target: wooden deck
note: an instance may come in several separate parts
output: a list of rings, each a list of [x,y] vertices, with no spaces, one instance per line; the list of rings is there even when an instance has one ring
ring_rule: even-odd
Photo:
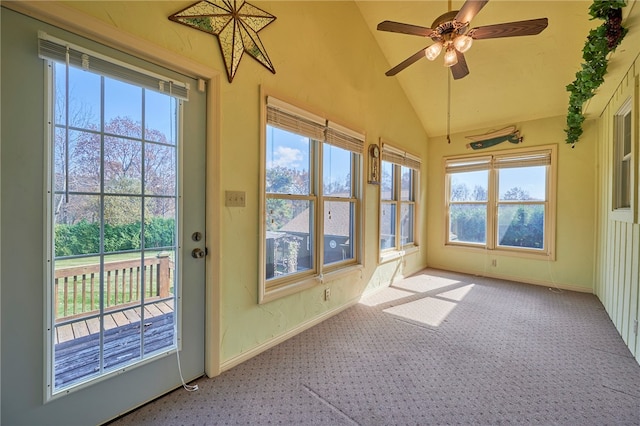
[[[141,356],[141,325],[144,338],[144,351],[145,355],[170,347],[174,342],[174,326],[173,301],[167,302],[157,302],[145,308],[144,324],[141,324],[140,319],[132,309],[111,314],[105,317],[105,330],[103,334],[103,369],[115,369],[129,364]],[[74,323],[64,325],[58,328],[65,329],[61,334],[66,340],[55,344],[55,384],[56,388],[64,387],[87,379],[99,373],[100,369],[100,334],[96,325],[98,319],[88,320],[79,319]]]
[[[79,320],[71,323],[60,326],[56,326],[54,344],[62,343],[82,337],[98,333],[100,329],[100,323],[98,318],[92,318],[84,320],[80,318]],[[105,330],[109,330],[114,328],[123,326],[140,321],[139,307],[109,314],[104,317],[104,322]],[[148,305],[145,308],[145,320],[173,312],[173,300],[168,300]]]

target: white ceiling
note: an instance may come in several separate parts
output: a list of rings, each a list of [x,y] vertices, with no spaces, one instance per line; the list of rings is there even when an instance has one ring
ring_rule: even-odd
[[[524,1],[490,0],[471,22],[470,27],[547,17],[549,25],[541,34],[533,36],[477,40],[465,55],[470,74],[463,79],[451,80],[450,134],[481,129],[496,129],[502,126],[529,120],[566,114],[568,105],[567,85],[573,81],[582,61],[582,49],[589,31],[603,22],[589,19],[588,9],[593,1]],[[435,18],[448,11],[448,0],[414,1],[385,1],[355,0],[364,19],[389,63],[389,69],[433,42],[429,38],[388,32],[376,31],[378,22],[388,20],[429,27]],[[447,87],[448,69],[442,66],[442,55],[432,63],[424,58],[392,77],[397,79],[422,122],[429,137],[447,135]],[[460,0],[452,0],[452,10],[458,10],[464,2]]]

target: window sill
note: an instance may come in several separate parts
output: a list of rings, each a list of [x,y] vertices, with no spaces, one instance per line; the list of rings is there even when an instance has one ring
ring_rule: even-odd
[[[308,276],[296,281],[290,282],[274,288],[266,290],[259,300],[259,304],[264,304],[313,287],[317,285],[322,285],[330,283],[351,274],[359,274],[360,278],[362,276],[363,266],[359,264],[354,265],[350,265],[346,267],[334,270],[320,275]]]
[[[455,250],[471,252],[479,254],[480,253],[490,256],[500,256],[524,258],[548,261],[555,261],[555,255],[551,253],[539,251],[537,252],[525,249],[507,249],[503,247],[494,248],[494,249],[470,245],[454,244],[445,244],[444,247],[447,250]]]
[[[324,273],[322,276],[318,277],[318,281],[322,284],[326,284],[333,281],[343,278],[344,276],[353,274],[357,272],[361,275],[364,269],[361,264],[355,264],[339,269]]]
[[[260,294],[258,303],[261,304],[267,303],[312,287],[316,285],[320,282],[319,276],[305,277],[298,280],[282,284],[265,290],[264,294]],[[260,285],[265,285],[264,282]]]
[[[621,208],[610,211],[609,218],[614,221],[633,223],[635,222],[635,214],[631,208]]]
[[[401,258],[405,256],[413,254],[419,252],[419,247],[415,245],[406,248],[402,250],[397,250],[387,251],[381,254],[379,260],[379,264],[390,262]]]

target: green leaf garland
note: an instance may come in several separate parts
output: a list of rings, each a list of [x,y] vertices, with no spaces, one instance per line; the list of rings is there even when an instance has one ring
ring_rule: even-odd
[[[575,144],[583,132],[582,125],[585,118],[582,111],[583,104],[594,95],[596,90],[604,81],[608,63],[607,55],[618,46],[626,34],[628,30],[621,25],[622,17],[622,9],[626,4],[626,0],[595,0],[588,11],[592,19],[601,19],[605,21],[602,25],[590,31],[583,49],[583,62],[581,66],[581,70],[576,73],[576,79],[565,88],[570,92],[566,131],[567,136],[566,143]]]

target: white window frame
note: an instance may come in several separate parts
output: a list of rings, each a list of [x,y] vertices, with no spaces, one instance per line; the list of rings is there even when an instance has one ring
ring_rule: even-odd
[[[382,161],[391,164],[393,172],[392,173],[393,184],[391,197],[388,199],[382,199],[382,188],[380,188],[380,213],[378,246],[380,251],[380,259],[383,261],[390,257],[394,257],[394,254],[403,254],[407,251],[419,245],[418,236],[418,217],[419,202],[418,204],[421,161],[419,157],[397,148],[387,142],[381,141],[382,150],[380,171],[382,172]],[[395,246],[382,249],[382,223],[383,207],[389,205],[395,206],[395,220],[394,224],[395,232]],[[403,206],[413,206],[411,241],[403,245],[401,223]],[[411,187],[407,199],[403,199],[402,192],[402,168],[409,168],[411,175]]]
[[[502,254],[538,258],[542,257],[555,260],[556,197],[557,175],[557,145],[547,145],[528,148],[524,148],[493,152],[489,154],[481,153],[466,156],[444,157],[443,162],[443,172],[445,176],[444,200],[445,204],[445,228],[444,245],[451,248],[463,248],[487,250]],[[498,241],[498,208],[502,205],[507,205],[514,202],[499,200],[498,191],[498,175],[500,167],[524,167],[539,164],[543,155],[549,159],[546,169],[546,197],[544,201],[517,201],[517,204],[533,204],[544,205],[545,212],[544,229],[544,249],[539,249],[501,245]],[[462,242],[451,238],[450,229],[450,207],[456,204],[473,204],[484,205],[486,209],[486,226],[485,243]],[[452,173],[469,171],[488,171],[487,201],[473,201],[451,202],[450,198]]]
[[[261,96],[261,156],[260,193],[261,199],[259,281],[259,303],[266,303],[317,285],[324,284],[330,275],[362,267],[362,195],[364,178],[363,169],[363,155],[365,135],[292,104],[269,95],[263,92]],[[267,199],[306,200],[311,202],[313,207],[309,213],[313,220],[310,232],[310,243],[313,247],[312,264],[308,270],[287,274],[281,277],[267,278]],[[267,193],[266,188],[267,155],[266,150],[267,139],[266,132],[269,125],[295,133],[295,126],[310,126],[299,132],[308,137],[310,144],[309,194],[302,195]],[[324,231],[325,209],[326,202],[350,202],[353,218],[351,231],[355,241],[351,242],[352,257],[342,261],[324,264]],[[344,196],[323,195],[323,148],[329,145],[351,151],[351,196]],[[280,126],[269,114],[269,109],[284,111],[288,116],[302,120],[294,125],[284,123]],[[317,134],[318,126],[322,127],[321,134]]]
[[[633,93],[626,93],[627,96],[622,96],[618,107],[613,117],[612,187],[611,208],[611,217],[615,220],[629,222],[635,222],[637,218],[637,181],[638,177],[637,166],[637,115],[635,106],[636,98]],[[624,164],[627,168],[627,174],[623,173]],[[628,196],[622,195],[626,187]],[[624,148],[627,142],[629,147]]]

